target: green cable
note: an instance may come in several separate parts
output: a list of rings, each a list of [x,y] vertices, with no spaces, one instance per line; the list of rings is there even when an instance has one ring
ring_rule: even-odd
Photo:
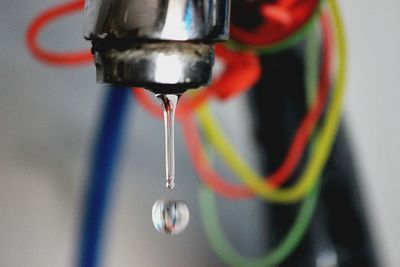
[[[313,23],[312,28],[314,28],[314,34],[310,34],[306,41],[305,46],[306,46],[305,51],[305,65],[306,73],[305,77],[306,99],[306,103],[308,107],[314,102],[316,95],[317,81],[318,77],[319,61],[319,56],[317,51],[319,51],[319,40],[317,35],[318,31],[316,23]]]
[[[303,238],[306,231],[310,223],[316,207],[319,193],[319,179],[311,191],[306,197],[301,206],[297,216],[291,228],[277,247],[266,255],[258,259],[248,259],[236,252],[224,235],[224,233],[218,218],[218,214],[216,200],[214,193],[205,186],[201,186],[199,190],[199,199],[201,216],[207,237],[212,247],[224,262],[234,267],[261,267],[276,266],[286,259],[298,245]],[[310,79],[306,79],[306,101],[308,105],[312,104],[317,82],[317,77],[318,69],[316,66],[318,59],[318,39],[315,31],[308,35],[305,60],[306,77],[314,77],[314,82]]]
[[[319,182],[307,197],[306,197],[301,206],[297,216],[291,228],[284,239],[280,243],[277,247],[266,255],[258,259],[248,259],[238,253],[231,245],[224,235],[223,230],[218,219],[215,196],[212,191],[205,186],[201,185],[199,189],[199,195],[200,209],[202,221],[205,231],[206,236],[213,249],[222,260],[230,266],[237,267],[268,267],[277,266],[289,256],[298,245],[302,239],[309,225],[316,206],[319,192]]]

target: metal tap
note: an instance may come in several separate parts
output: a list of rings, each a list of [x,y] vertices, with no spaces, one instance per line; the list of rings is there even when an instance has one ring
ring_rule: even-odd
[[[208,83],[211,77],[211,71],[214,61],[214,54],[213,43],[228,39],[230,0],[86,0],[85,5],[84,30],[84,37],[92,42],[92,50],[96,67],[97,81],[121,85],[145,87],[156,93],[181,93],[190,88],[196,88]]]

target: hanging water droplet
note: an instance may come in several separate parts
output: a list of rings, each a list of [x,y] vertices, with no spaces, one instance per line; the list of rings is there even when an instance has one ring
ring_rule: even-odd
[[[166,169],[166,187],[172,190],[175,186],[175,166],[174,143],[174,121],[176,106],[179,99],[179,95],[173,94],[157,94],[156,96],[160,99],[163,110],[164,117],[165,139],[165,155],[166,165],[165,163]]]
[[[190,217],[189,211],[188,207],[186,203],[182,201],[168,200],[158,200],[153,204],[152,213],[152,217],[153,223],[158,232],[165,234],[178,234],[185,230],[189,223]]]

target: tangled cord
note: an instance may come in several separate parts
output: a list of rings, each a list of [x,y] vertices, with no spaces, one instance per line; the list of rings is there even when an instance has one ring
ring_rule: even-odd
[[[316,179],[313,189],[308,194],[303,203],[293,224],[287,234],[276,248],[266,255],[257,259],[249,259],[239,254],[232,246],[225,236],[218,220],[215,198],[212,191],[201,185],[199,191],[199,200],[202,220],[207,238],[214,250],[225,263],[229,264],[229,266],[240,267],[250,266],[255,267],[270,267],[279,265],[285,258],[293,252],[303,237],[309,225],[317,203],[317,199],[319,191],[319,180]],[[341,105],[339,103],[340,99],[343,95],[347,68],[346,59],[347,50],[344,29],[339,11],[335,0],[328,0],[336,30],[336,37],[338,46],[339,70],[336,81],[337,98],[333,100],[329,108],[327,121],[330,122],[330,127],[324,128],[317,133],[315,146],[312,146],[312,152],[321,149],[321,141],[329,139],[331,143],[326,146],[331,146],[337,132]],[[311,88],[307,88],[308,99],[312,98],[313,93]],[[323,20],[328,19],[324,14]],[[307,85],[312,85],[312,83],[307,82]]]

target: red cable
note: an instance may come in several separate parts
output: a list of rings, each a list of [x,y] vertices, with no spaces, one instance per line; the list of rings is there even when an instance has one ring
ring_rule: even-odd
[[[317,98],[309,110],[305,118],[301,123],[297,131],[287,156],[278,170],[277,170],[267,178],[271,185],[278,186],[283,184],[294,171],[300,160],[320,116],[321,118],[329,93],[329,89],[332,55],[332,49],[331,45],[332,35],[330,28],[328,15],[324,12],[321,16],[321,21],[323,38],[322,51],[322,59],[319,87],[319,93],[317,94]]]
[[[289,150],[285,159],[279,168],[271,175],[266,178],[266,182],[274,186],[278,186],[284,183],[291,175],[298,164],[307,143],[318,120],[321,116],[328,97],[329,82],[329,78],[331,70],[332,52],[331,42],[332,36],[328,16],[324,12],[321,17],[323,40],[320,80],[319,84],[319,88],[316,101],[309,110],[300,125],[294,137]],[[224,181],[212,168],[204,158],[206,154],[202,151],[198,134],[194,130],[194,124],[188,117],[180,120],[182,124],[188,149],[195,168],[204,183],[210,187],[216,192],[222,196],[229,198],[245,198],[251,195],[250,191],[246,187],[234,185]],[[139,96],[138,101],[147,109],[151,108],[148,105],[150,101],[143,103]]]
[[[279,0],[273,3],[265,3],[261,8],[259,12],[264,16],[264,22],[256,28],[251,30],[242,28],[231,23],[230,28],[230,35],[232,39],[238,42],[251,45],[260,46],[272,45],[277,43],[290,36],[301,28],[312,16],[319,4],[319,0]]]
[[[84,0],[76,0],[71,2],[66,3],[50,8],[39,15],[29,26],[26,35],[26,39],[27,47],[35,58],[45,63],[53,65],[67,65],[74,66],[88,63],[93,61],[92,55],[89,51],[69,52],[55,52],[47,51],[38,45],[38,36],[41,30],[48,24],[65,15],[82,10],[84,6]]]

